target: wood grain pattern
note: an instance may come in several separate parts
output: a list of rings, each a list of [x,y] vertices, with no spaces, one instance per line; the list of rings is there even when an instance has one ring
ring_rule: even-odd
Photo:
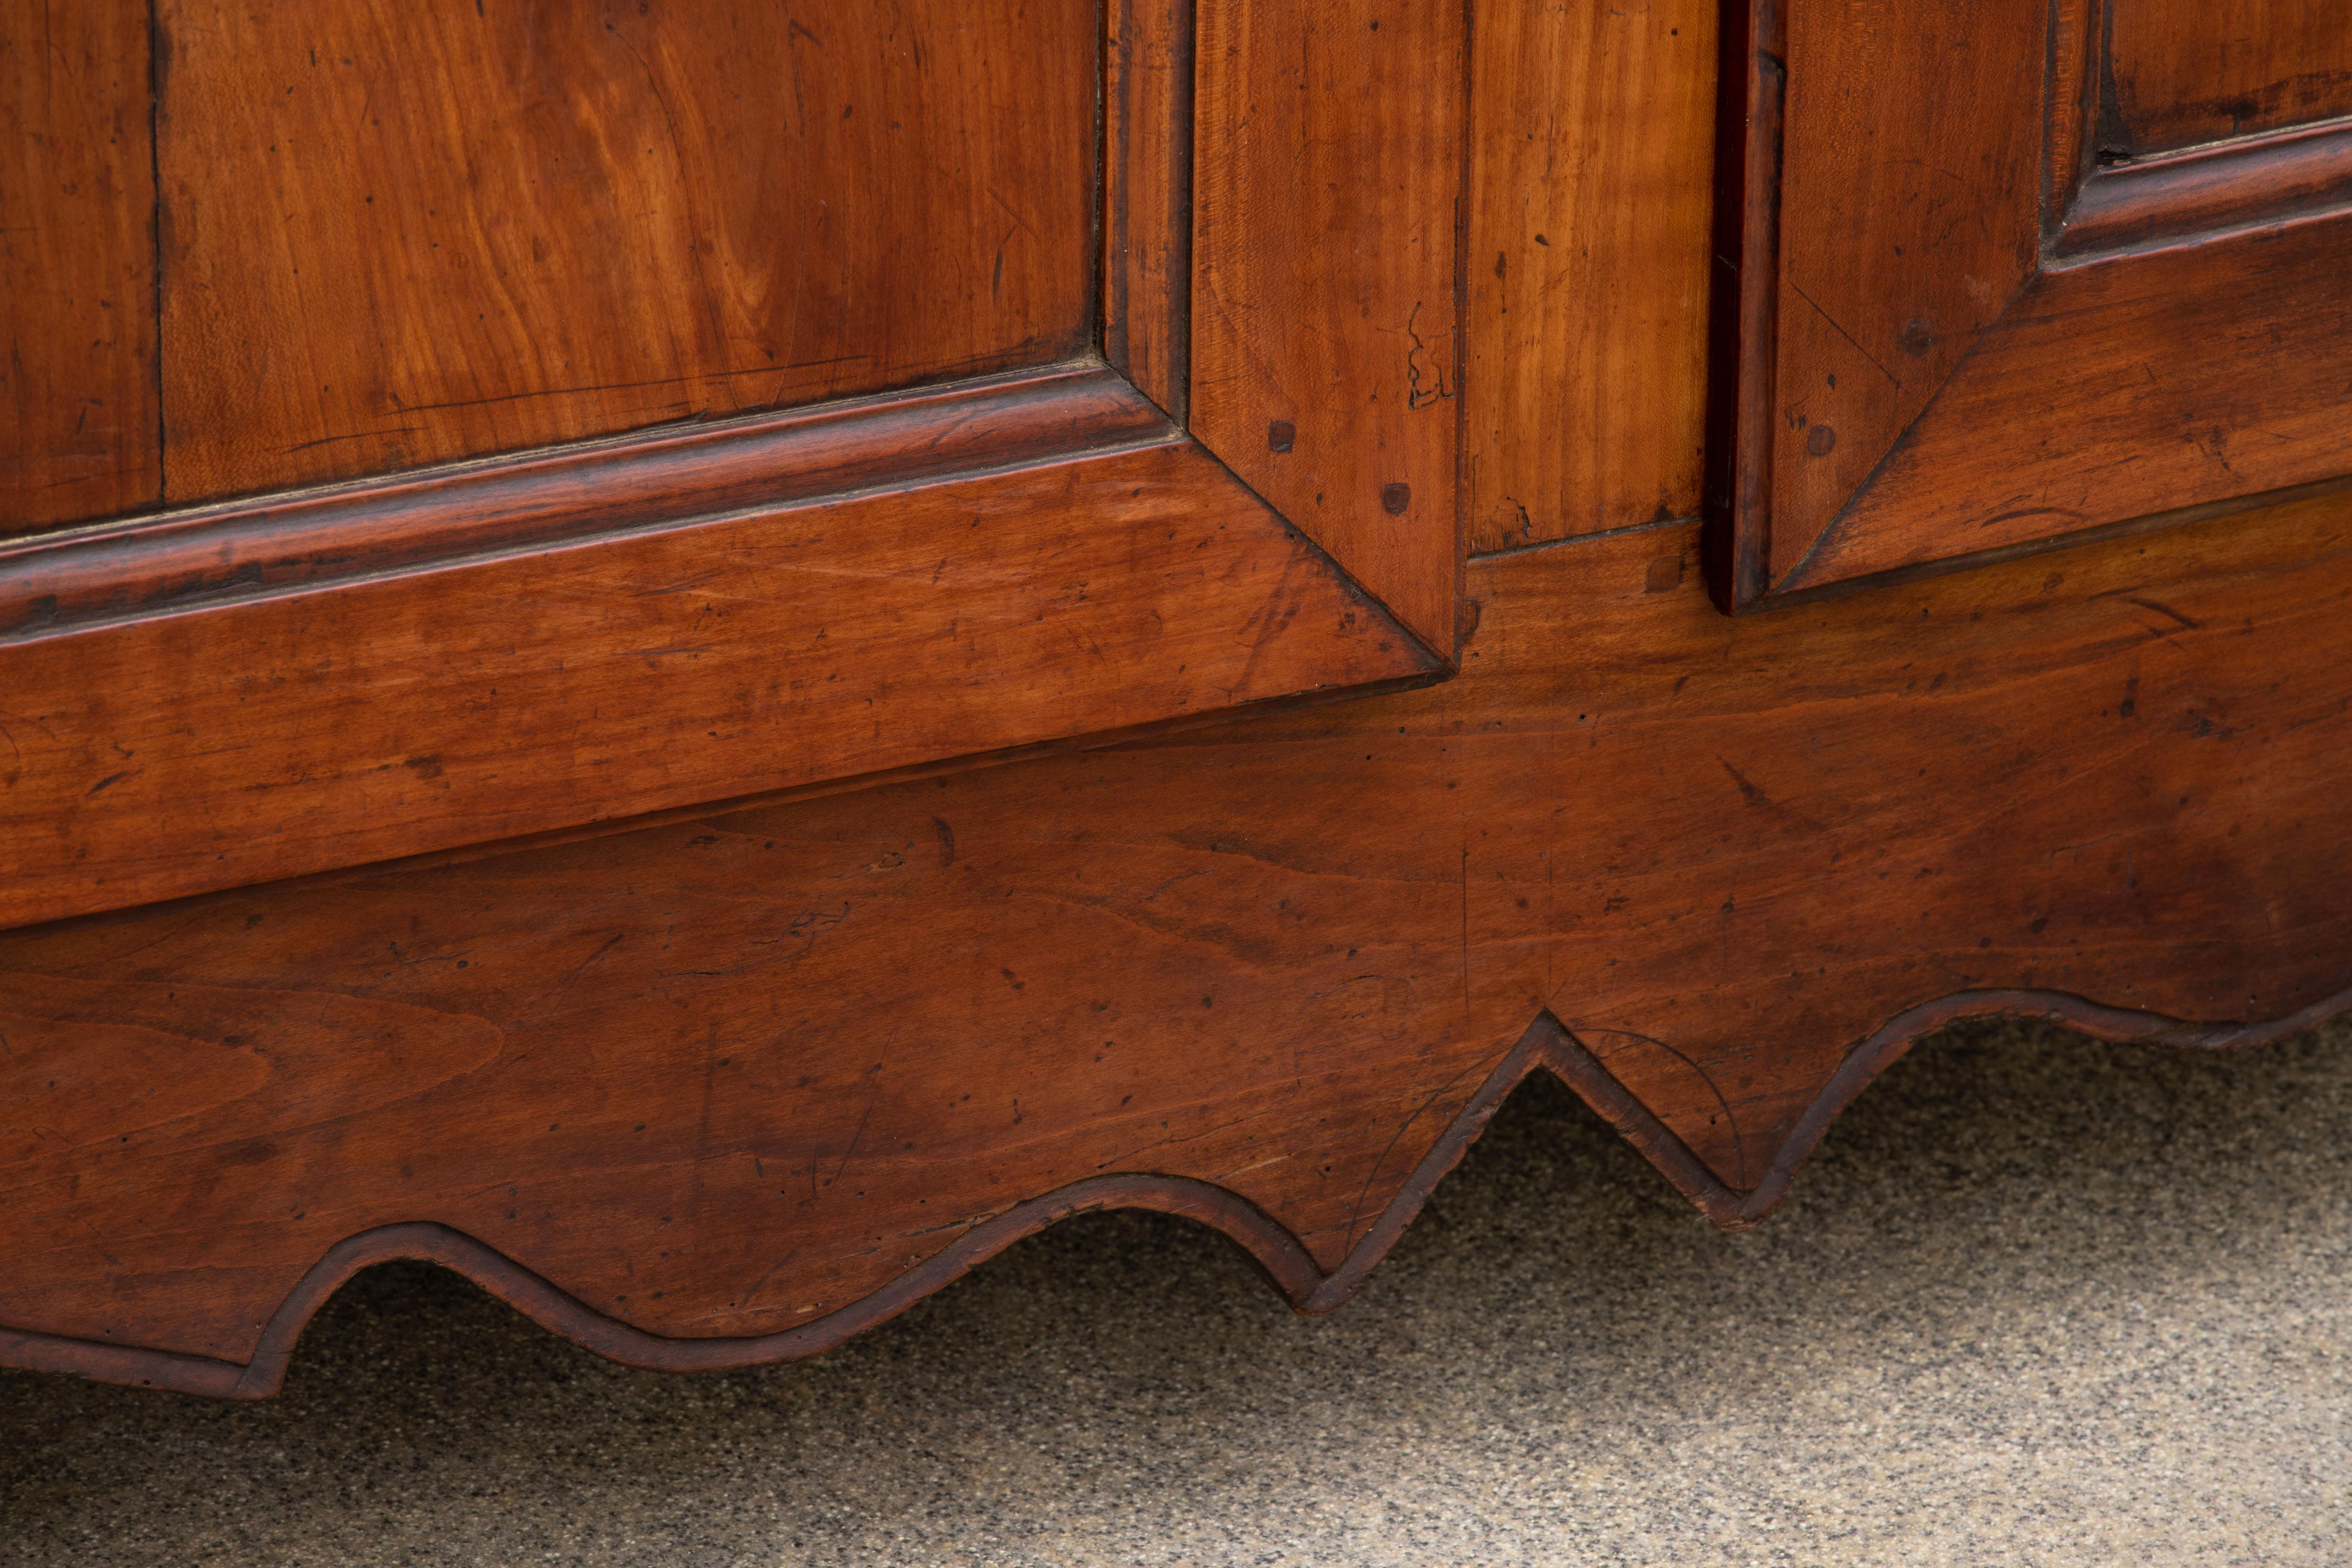
[[[1115,375],[1097,372],[1004,389],[1003,418],[951,395],[748,428],[662,438],[617,465],[579,456],[492,467],[452,483],[383,486],[338,512],[333,500],[158,545],[152,572],[114,574],[115,554],[51,551],[47,593],[35,558],[16,599],[85,610],[2,643],[0,923],[17,923],[740,795],[780,790],[1216,711],[1230,705],[1433,673],[1436,663],[1292,531]],[[104,613],[125,578],[187,588],[186,561],[223,556],[188,592],[123,618]],[[970,458],[973,437],[988,437],[975,468],[926,475],[908,450]],[[636,531],[547,540],[538,533],[581,519],[636,525]],[[800,463],[832,489],[792,500]],[[356,552],[356,577],[302,574]]]
[[[1762,1184],[1744,1194],[1727,1187],[1549,1012],[1539,1016],[1455,1115],[1338,1267],[1326,1272],[1279,1221],[1222,1187],[1192,1178],[1143,1174],[1087,1177],[978,1222],[879,1289],[793,1329],[740,1337],[673,1337],[650,1333],[599,1311],[462,1232],[431,1222],[390,1224],[341,1241],[305,1274],[270,1316],[247,1363],[0,1328],[0,1364],[229,1399],[265,1400],[279,1391],[300,1334],[319,1308],[360,1269],[395,1259],[431,1261],[460,1273],[548,1330],[619,1363],[673,1373],[730,1370],[814,1356],[887,1321],[1016,1242],[1071,1215],[1125,1208],[1165,1213],[1212,1227],[1236,1243],[1301,1313],[1324,1314],[1349,1302],[1516,1088],[1536,1070],[1548,1070],[1580,1094],[1696,1205],[1728,1230],[1747,1229],[1779,1204],[1804,1157],[1839,1111],[1926,1033],[1964,1017],[2030,1017],[2105,1040],[2220,1051],[2257,1047],[2312,1028],[2352,1006],[2352,991],[2336,994],[2279,1019],[2255,1025],[2195,1025],[2135,1010],[2101,1007],[2056,992],[1964,992],[1897,1016],[1856,1048],[1814,1101]]]
[[[154,503],[161,492],[148,26],[144,7],[95,1],[88,4],[0,6],[0,328],[7,337],[0,372],[0,538]]]
[[[2101,169],[2084,184],[2063,213],[2049,249],[2052,260],[2064,263],[2101,255],[2221,237],[2252,228],[2352,209],[2352,125],[2337,125],[2239,140],[2221,146]]]
[[[1780,580],[1793,591],[2197,505],[2328,480],[2352,471],[2352,214],[2039,274],[2009,311],[1978,337],[1967,360],[1808,556]],[[2039,408],[2065,409],[2066,418],[2030,417]]]
[[[2111,109],[2101,140],[2113,152],[2137,156],[2352,114],[2352,13],[2337,0],[2109,0],[2107,95]]]
[[[2045,244],[2061,230],[2087,175],[2105,168],[2096,142],[2102,107],[2105,10],[2100,0],[2053,0],[2049,18],[2049,46],[2046,58],[2047,99],[2044,107],[2044,170],[2039,207]]]
[[[2352,799],[2336,783],[2351,701],[2352,498],[2337,497],[1753,617],[1716,616],[1691,571],[1696,530],[1671,524],[1480,562],[1463,676],[1441,687],[1026,763],[404,872],[359,872],[0,936],[0,1154],[17,1201],[0,1212],[0,1324],[81,1342],[100,1375],[147,1374],[120,1346],[212,1358],[229,1388],[289,1338],[279,1307],[378,1245],[452,1258],[593,1343],[704,1364],[813,1347],[957,1272],[1012,1232],[1088,1202],[1155,1202],[1248,1236],[1297,1298],[1370,1263],[1517,1071],[1550,1064],[1638,1136],[1719,1219],[1743,1224],[1769,1205],[1832,1111],[1908,1039],[1959,1011],[2039,1011],[2111,1036],[2224,1045],[2313,1020],[2352,985]],[[16,1339],[0,1356],[54,1357],[57,1341]]]
[[[169,614],[215,610],[230,604],[562,543],[580,544],[688,521],[985,473],[1109,447],[1164,440],[1172,435],[1161,412],[1098,363],[1067,366],[664,432],[141,519],[0,546],[0,647]]]
[[[1093,342],[1098,17],[1087,0],[898,0],[866,7],[605,3],[478,6],[470,0],[163,0],[168,50],[161,121],[169,497],[180,503],[509,450],[700,416],[803,403],[1069,357]]]
[[[1192,0],[1108,0],[1105,6],[1104,213],[1103,217],[1104,358],[1181,426],[1187,421],[1189,403],[1194,20]]]
[[[1786,60],[1786,104],[1748,140],[1740,233],[1740,303],[1718,315],[1711,569],[1727,608],[1989,559],[2063,538],[2275,499],[2352,476],[2344,410],[2352,292],[2342,259],[2352,231],[2341,135],[2310,131],[2118,168],[2084,161],[2091,51],[2081,6],[1933,5],[1870,25],[1844,0],[1799,0],[1788,7],[1786,51],[1753,47],[1749,92]],[[1754,29],[1774,26],[1778,7],[1760,0],[1745,10]],[[1752,154],[1779,148],[1778,180]]]
[[[1208,448],[1339,563],[1433,651],[1452,656],[1458,586],[1457,474],[1461,337],[1456,257],[1466,117],[1467,17],[1459,0],[1235,0],[1200,11],[1191,427]]]
[[[1874,0],[1793,0],[1788,6],[1788,77],[1770,462],[1769,570],[1776,584],[1791,573],[2035,270],[2040,235],[2035,205],[2042,161],[2047,0],[1988,0],[1985,5],[1919,6],[1899,26],[1871,26]]]
[[[1473,552],[1501,549],[1699,512],[1706,375],[1711,136],[1718,6],[1715,0],[1659,0],[1622,6],[1487,0],[1475,5],[1468,254],[1468,363],[1465,382],[1468,542]]]

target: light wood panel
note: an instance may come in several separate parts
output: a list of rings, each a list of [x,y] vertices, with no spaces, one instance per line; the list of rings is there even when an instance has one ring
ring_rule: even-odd
[[[873,5],[402,0],[162,0],[168,47],[159,153],[165,205],[165,386],[170,496],[181,501],[351,476],[705,416],[788,405],[1060,358],[1093,342],[1098,14],[1089,0],[880,0]]]
[[[155,271],[147,12],[129,0],[80,0],[72,4],[0,5],[0,537],[129,510],[158,500],[161,484],[155,330]]]
[[[2107,86],[2113,114],[2101,127],[2103,145],[2140,155],[2352,114],[2352,8],[2340,0],[2108,0],[2111,32]]]
[[[1614,6],[1573,0],[1481,0],[1475,8],[1467,282],[1470,371],[1465,384],[1468,539],[1474,552],[1500,549],[1698,512],[1705,408],[1712,128],[1718,7],[1715,0],[1656,0]]]

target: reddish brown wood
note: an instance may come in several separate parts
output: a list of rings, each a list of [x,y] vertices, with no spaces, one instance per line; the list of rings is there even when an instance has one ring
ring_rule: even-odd
[[[229,1399],[263,1400],[278,1393],[300,1334],[320,1307],[360,1269],[394,1259],[429,1260],[460,1273],[543,1327],[617,1363],[667,1372],[712,1372],[817,1355],[895,1316],[1014,1243],[1073,1215],[1136,1208],[1176,1215],[1214,1228],[1237,1245],[1300,1312],[1333,1312],[1351,1299],[1517,1087],[1537,1069],[1548,1070],[1578,1092],[1693,1203],[1727,1230],[1748,1229],[1779,1203],[1802,1157],[1778,1162],[1759,1188],[1742,1194],[1726,1186],[1580,1042],[1543,1014],[1461,1109],[1340,1265],[1327,1274],[1276,1220],[1223,1188],[1192,1178],[1151,1175],[1090,1176],[981,1221],[882,1289],[799,1327],[748,1338],[669,1337],[648,1333],[594,1310],[464,1233],[429,1222],[389,1225],[341,1242],[306,1273],[266,1323],[247,1363],[0,1328],[0,1364]],[[2198,1026],[2128,1010],[2097,1007],[2057,993],[1991,992],[1958,994],[1899,1016],[1861,1046],[1809,1110],[1800,1148],[1807,1152],[1837,1113],[1924,1034],[1964,1017],[2032,1017],[2101,1039],[2212,1050],[2253,1048],[2308,1029],[2352,1006],[2352,992],[2339,993],[2284,1018],[2256,1026]]]
[[[1213,726],[1187,720],[1263,697],[1426,680],[1453,645],[1453,523],[1425,528],[1429,464],[1453,495],[1462,395],[1427,380],[1419,289],[1473,286],[1453,247],[1510,226],[1509,192],[1556,169],[1509,121],[1557,92],[1574,170],[1518,205],[1579,217],[1558,279],[1614,279],[1607,298],[1482,331],[1518,337],[1517,463],[1571,462],[1528,433],[1596,428],[1674,389],[1689,339],[1652,330],[1692,205],[1663,197],[1631,227],[1597,192],[1668,145],[1593,147],[1591,130],[1691,96],[1630,67],[1662,20],[1479,10],[1482,119],[1468,128],[1460,5],[1218,6],[1188,87],[1182,7],[1137,2],[1084,27],[1106,51],[1099,189],[1103,353],[1036,373],[182,514],[0,551],[0,892],[16,920],[307,873],[0,936],[0,1361],[238,1396],[273,1390],[306,1319],[352,1270],[389,1256],[436,1258],[602,1352],[660,1367],[737,1366],[832,1345],[1066,1213],[1140,1205],[1233,1235],[1305,1310],[1344,1300],[1526,1072],[1559,1073],[1723,1225],[1769,1211],[1836,1110],[1917,1036],[1966,1014],[2032,1014],[2111,1038],[2231,1047],[2306,1026],[2352,999],[2352,800],[2336,784],[2351,705],[2352,497],[2312,468],[2344,331],[2340,224],[2318,132],[2098,173],[2090,7],[2032,6],[2031,27],[1925,46],[1906,30],[1959,14],[1801,1],[1789,38],[1765,0],[1725,29],[1716,511],[1733,595],[1842,589],[2045,545],[2054,512],[1984,508],[1999,484],[2089,496],[2067,526],[2171,529],[1732,622],[1702,603],[1693,528],[1660,525],[1476,563],[1450,685]],[[1864,353],[1910,299],[1971,323],[1934,387],[1858,396],[1849,421],[1888,444],[1825,531],[1770,539],[1780,378]],[[1160,412],[1186,412],[1185,147],[1201,160],[1202,426],[1234,471],[1349,549],[1377,591],[1433,617],[1402,627]],[[684,136],[723,150],[782,111],[720,108],[705,76]],[[1034,74],[1045,58],[920,63],[866,47],[857,69]],[[1302,501],[1340,471],[1379,479],[1376,514]],[[656,53],[706,44],[733,10],[666,15]],[[1885,169],[1840,186],[1837,159],[1934,161],[1927,195]],[[417,47],[446,57],[463,7],[418,13]],[[2309,494],[2256,516],[2210,516],[2281,484]],[[364,13],[241,13],[265,32]],[[1660,455],[1688,437],[1686,406],[1644,432]],[[736,189],[698,153],[677,190]],[[1045,736],[1089,745],[988,771]],[[579,124],[626,125],[623,108],[580,99]],[[1607,363],[1618,403],[1574,401]],[[1871,84],[1842,98],[1806,62]],[[852,19],[886,31],[929,4]]]
[[[1473,551],[1496,550],[1699,512],[1706,370],[1711,108],[1714,99],[1718,0],[1668,0],[1637,7],[1595,5],[1576,0],[1483,0],[1474,7],[1475,66],[1467,253],[1468,353],[1465,377],[1466,528]]]
[[[1189,376],[1194,23],[1191,0],[1112,0],[1105,5],[1104,225],[1104,357],[1181,425],[1187,417]]]
[[[814,401],[1066,358],[1093,342],[1098,11],[1091,0],[898,0],[869,6],[809,8],[741,3],[478,5],[472,0],[324,0],[257,6],[239,0],[163,0],[159,18],[169,52],[160,117],[169,498],[181,503],[593,436],[683,418]]]
[[[2051,250],[2055,260],[2072,260],[2097,254],[2176,244],[2352,207],[2352,126],[2337,125],[2293,131],[2168,157],[2117,165],[2095,172],[2065,213]]]
[[[58,602],[57,623],[26,623],[0,650],[6,760],[0,776],[0,922],[16,923],[1020,746],[1045,739],[1197,716],[1243,702],[1433,673],[1436,663],[1293,531],[1115,376],[1076,374],[974,397],[933,397],[688,437],[289,506],[284,516],[230,513],[147,547],[137,531],[100,550],[32,552],[11,586],[17,605]],[[639,531],[550,542],[546,531],[604,511]],[[743,500],[805,486],[816,494],[746,508]],[[924,473],[931,446],[961,468]]]
[[[365,580],[565,542],[578,544],[694,521],[982,474],[1105,447],[1168,439],[1166,417],[1118,374],[1085,362],[1044,371],[959,384],[917,395],[864,399],[243,502],[227,503],[0,545],[0,646],[133,619],[218,607],[235,601]]]
[[[1460,273],[1456,260],[1465,148],[1467,31],[1464,0],[1226,0],[1199,12],[1191,428],[1209,449],[1339,563],[1431,649],[1451,658],[1458,588],[1457,496]]]
[[[1975,552],[2024,544],[2210,500],[2252,495],[2336,479],[2352,470],[2352,418],[2345,401],[2352,374],[2352,215],[2039,273],[2000,321],[1976,339],[1969,356],[1811,552],[1780,580],[1788,591],[1822,585]],[[2032,417],[2042,407],[2066,410],[2064,419]]]
[[[2028,547],[2050,539],[2328,481],[2352,472],[2342,411],[2352,272],[2342,264],[2352,226],[2339,134],[2315,132],[2124,170],[2098,170],[2084,156],[2095,62],[2082,7],[2025,0],[1916,6],[1887,26],[1864,25],[1845,0],[1795,0],[1789,7],[1787,106],[1751,142],[1779,149],[1778,180],[1750,161],[1742,218],[1743,288],[1764,292],[1717,320],[1737,388],[1718,385],[1718,592],[1732,607]],[[1757,70],[1784,58],[1759,45]]]
[[[1542,1064],[1571,1079],[1720,1220],[1745,1224],[1770,1205],[1832,1111],[1909,1039],[1963,1012],[2035,1013],[2109,1037],[2226,1046],[2313,1022],[2352,985],[2352,799],[2335,782],[2351,696],[2352,500],[2340,496],[1735,621],[1705,605],[1681,524],[1511,554],[1474,568],[1478,626],[1448,685],[1097,752],[405,872],[356,872],[0,937],[0,1152],[16,1201],[0,1213],[0,1315],[15,1361],[247,1394],[265,1392],[316,1299],[365,1258],[423,1252],[472,1271],[565,1333],[655,1364],[723,1364],[814,1349],[890,1311],[1055,1212],[1104,1202],[1178,1208],[1236,1234],[1304,1305],[1328,1306],[1369,1267],[1517,1075]]]
[[[2109,110],[2101,139],[2120,153],[2141,155],[2352,114],[2352,14],[2337,0],[2106,0],[2108,66],[2104,80]]]
[[[1112,13],[1102,179],[1114,317],[1104,342],[1143,390],[1087,356],[1042,372],[128,520],[0,550],[0,678],[8,682],[0,924],[35,921],[735,797],[779,794],[1179,721],[1241,704],[1429,677],[1451,650],[1452,589],[1409,634],[1296,530],[1167,424],[1184,408],[1192,58],[1186,6],[1139,1]],[[196,22],[203,0],[173,0],[165,22],[196,39],[173,58],[164,124],[170,280],[195,317],[170,323],[205,490],[600,428],[614,405],[547,402],[533,382],[576,351],[631,354],[657,339],[703,377],[758,334],[725,323],[772,306],[796,332],[880,331],[905,353],[826,363],[822,389],[943,370],[961,339],[940,321],[1029,322],[1036,290],[1005,287],[1003,236],[986,300],[955,245],[902,246],[908,223],[973,231],[956,192],[1022,226],[1030,283],[1070,224],[1021,218],[1066,183],[1055,98],[1029,79],[1094,69],[1095,34],[1075,53],[1052,47],[1066,8],[886,6],[833,40],[782,13],[733,8],[622,24],[429,7],[402,32],[369,0]],[[1449,322],[1460,83],[1392,104],[1353,105],[1342,127],[1395,145],[1365,214],[1418,224],[1403,253],[1315,269],[1369,300],[1432,286]],[[1368,477],[1408,447],[1433,463],[1419,503],[1402,468],[1374,489],[1387,531],[1370,559],[1453,580],[1452,414],[1429,407],[1393,439],[1384,419],[1310,426],[1310,451],[1354,441]],[[415,451],[342,447],[293,469],[239,468],[257,422],[301,422],[421,367],[483,392],[446,405],[385,391],[403,410],[448,416]],[[709,234],[753,198],[829,236],[841,189],[856,195],[838,250],[772,299]],[[1247,235],[1287,153],[1220,128],[1209,137],[1223,185],[1197,201],[1229,251],[1267,252],[1295,234]],[[782,49],[799,96],[723,109],[734,60],[679,122],[665,81],[723,45],[754,64]],[[582,203],[602,211],[620,191],[629,241],[585,273],[532,238]],[[1460,57],[1460,16],[1406,6],[1390,37],[1321,88],[1399,76],[1402,50],[1434,38]],[[1303,274],[1227,262],[1216,289],[1230,309]],[[240,402],[255,343],[312,365]],[[1451,371],[1451,331],[1433,360],[1400,353],[1390,392]],[[518,331],[533,341],[484,380],[465,356]],[[623,147],[658,110],[668,153],[640,169]],[[484,153],[482,116],[519,115],[513,138]],[[805,310],[836,262],[855,294]],[[896,311],[899,293],[937,284],[929,314]],[[1024,327],[1014,357],[1073,344]],[[832,47],[856,62],[832,77],[800,55]],[[864,132],[855,116],[876,93],[893,120]],[[558,93],[490,91],[518,69]],[[1007,116],[1046,151],[1013,160]],[[763,184],[780,146],[810,166]],[[466,303],[497,305],[452,328],[434,313]],[[388,322],[424,357],[377,351]],[[1093,308],[1082,249],[1070,298]],[[1335,187],[1326,217],[1340,223],[1354,197]],[[659,260],[673,239],[703,270]],[[250,266],[250,246],[291,247]]]
[[[1982,5],[1921,5],[1891,27],[1865,26],[1869,0],[1788,0],[1788,68],[1770,426],[1769,564],[1775,587],[1788,578],[2006,307],[2036,266],[2047,0],[1990,0]]]
[[[2039,205],[2045,243],[2062,229],[2087,174],[2104,166],[2095,143],[2102,106],[2100,62],[2105,10],[2099,0],[2053,0],[2049,19],[2042,190]]]
[[[155,264],[147,16],[144,6],[90,0],[87,4],[0,6],[0,537],[153,504],[162,484],[155,352]]]

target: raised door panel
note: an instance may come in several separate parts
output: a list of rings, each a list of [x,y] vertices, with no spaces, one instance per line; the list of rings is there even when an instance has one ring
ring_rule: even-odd
[[[2107,156],[2143,156],[2352,114],[2352,24],[2342,0],[2109,0],[2098,150]]]
[[[1969,561],[2343,479],[2352,464],[2352,128],[2328,121],[2144,157],[2105,152],[2100,125],[2113,118],[2116,22],[2089,3],[2001,0],[1911,6],[1892,20],[1853,0],[1798,0],[1745,9],[1727,80],[1719,256],[1738,261],[1719,291],[1710,494],[1712,575],[1727,606]],[[2195,33],[2202,15],[2142,8],[2142,22]],[[2326,50],[2282,32],[2278,48]]]
[[[158,20],[170,54],[156,150],[164,198],[165,410],[169,499],[194,501],[597,436],[659,423],[795,405],[1064,359],[1092,342],[1097,11],[1095,0],[896,0],[858,7],[448,0],[168,0]]]

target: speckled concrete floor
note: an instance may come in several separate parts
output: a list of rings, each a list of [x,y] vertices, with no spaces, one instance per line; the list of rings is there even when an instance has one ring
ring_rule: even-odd
[[[2042,1030],[1961,1028],[1916,1051],[1845,1116],[1775,1220],[1740,1238],[1716,1234],[1576,1102],[1547,1081],[1522,1090],[1355,1305],[1322,1321],[1292,1317],[1220,1239],[1156,1216],[1100,1215],[1028,1242],[901,1320],[813,1364],[702,1379],[630,1373],[570,1350],[431,1268],[395,1265],[361,1278],[316,1321],[278,1402],[246,1408],[0,1373],[0,1563],[469,1564],[1126,1563],[2319,1563],[2352,1559],[2352,1033],[2344,1027],[2248,1057],[2198,1058],[2094,1045]]]

